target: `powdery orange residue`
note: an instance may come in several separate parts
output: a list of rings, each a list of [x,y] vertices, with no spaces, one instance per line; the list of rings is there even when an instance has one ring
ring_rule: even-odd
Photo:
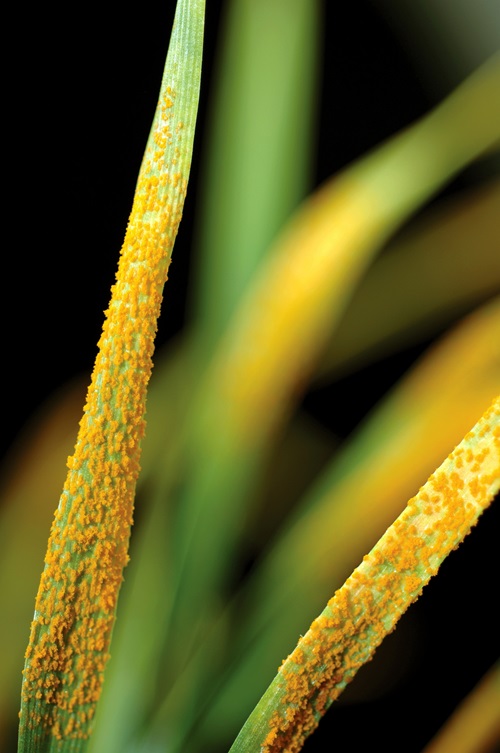
[[[370,659],[376,648],[436,572],[444,558],[461,542],[500,488],[500,398],[498,398],[474,428],[408,504],[405,510],[330,601],[324,611],[313,623],[292,654],[283,662],[277,677],[280,710],[273,713],[261,749],[262,753],[295,752],[300,750],[306,737],[315,729],[324,712],[339,695],[361,666]]]
[[[51,530],[26,657],[22,694],[21,730],[33,739],[50,733],[58,739],[86,737],[101,690],[122,574],[128,559],[127,551],[132,518],[134,493],[139,470],[140,445],[145,426],[146,387],[151,373],[156,326],[172,247],[180,220],[186,185],[180,165],[182,129],[175,126],[175,92],[166,89],[141,171],[114,285],[73,456],[68,459],[68,475]],[[173,155],[168,164],[165,153]]]

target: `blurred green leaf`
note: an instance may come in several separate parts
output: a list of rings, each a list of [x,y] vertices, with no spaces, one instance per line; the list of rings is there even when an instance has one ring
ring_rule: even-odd
[[[500,181],[490,181],[441,203],[400,234],[368,270],[355,291],[321,362],[319,373],[321,381],[350,372],[403,346],[408,347],[435,333],[488,297],[500,292],[500,240],[497,229],[500,206]]]
[[[324,186],[307,201],[277,241],[247,291],[191,403],[186,446],[187,478],[180,496],[178,525],[175,530],[173,547],[176,578],[172,620],[167,639],[173,660],[182,668],[200,635],[208,629],[233,556],[246,523],[245,507],[259,476],[262,460],[274,430],[282,422],[344,308],[353,288],[378,248],[411,213],[466,164],[500,139],[500,63],[495,59],[469,79],[435,111]]]
[[[203,354],[209,354],[227,325],[262,257],[282,226],[309,188],[313,142],[311,138],[314,116],[320,41],[319,31],[320,13],[318,0],[236,0],[228,4],[216,73],[217,86],[212,96],[211,117],[205,148],[205,164],[200,217],[197,227],[195,287],[193,301],[196,317],[197,343]]]

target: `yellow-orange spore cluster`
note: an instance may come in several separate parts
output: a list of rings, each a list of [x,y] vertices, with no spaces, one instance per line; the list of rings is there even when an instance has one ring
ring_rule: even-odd
[[[156,326],[172,248],[181,216],[190,161],[182,150],[183,124],[174,121],[175,93],[167,87],[160,105],[139,177],[134,202],[101,339],[74,454],[68,460],[68,475],[52,527],[27,650],[23,684],[20,735],[29,740],[49,734],[59,738],[87,738],[103,678],[122,574],[126,563],[136,481],[139,473],[140,442],[143,436],[147,384],[151,373]]]
[[[293,752],[300,750],[306,737],[314,730],[324,712],[339,695],[361,666],[370,659],[376,648],[438,569],[445,557],[461,542],[500,488],[500,398],[498,398],[474,428],[408,504],[405,510],[330,601],[324,611],[313,623],[294,651],[283,663],[276,678],[273,693],[280,697],[280,710],[273,713],[261,749],[262,753]]]

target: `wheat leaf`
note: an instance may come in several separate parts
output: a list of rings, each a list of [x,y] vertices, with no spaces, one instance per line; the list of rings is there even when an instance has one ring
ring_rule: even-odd
[[[402,615],[415,600],[446,557],[464,538],[500,489],[500,397],[498,397],[474,427],[429,479],[330,601],[280,668],[275,678],[246,722],[231,749],[232,753],[296,753],[316,727],[326,710],[342,692],[361,666],[368,661],[387,634],[392,631]]]
[[[19,753],[74,752],[85,750],[101,688],[110,645],[118,595],[128,557],[128,546],[144,424],[146,389],[150,376],[156,326],[170,258],[182,213],[190,167],[199,93],[204,15],[203,0],[179,0],[157,108],[138,180],[134,200],[113,289],[73,456],[68,459],[68,475],[51,530],[32,625],[23,678],[19,742]]]

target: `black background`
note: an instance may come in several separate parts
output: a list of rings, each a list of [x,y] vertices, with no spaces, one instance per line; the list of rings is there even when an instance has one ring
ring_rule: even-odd
[[[28,418],[50,393],[77,374],[90,373],[131,203],[135,182],[156,102],[174,9],[172,0],[148,0],[139,6],[90,2],[77,6],[34,6],[26,16],[18,15],[9,27],[13,44],[6,83],[4,201],[2,328],[4,390],[2,453],[8,448]],[[368,744],[378,751],[416,753],[498,655],[497,619],[492,590],[499,572],[493,554],[498,548],[498,504],[487,513],[462,547],[444,565],[440,574],[406,617],[390,641],[409,639],[405,672],[383,696],[369,703],[345,702],[331,710],[305,748],[308,752],[332,750],[364,751]],[[389,25],[372,4],[358,0],[348,3],[326,2],[324,76],[317,128],[318,144],[314,183],[321,181],[423,113],[436,101],[437,94],[424,86],[419,70]],[[190,188],[167,286],[159,334],[159,344],[181,329],[186,319],[191,240],[197,200],[197,184],[221,12],[224,4],[208,0],[206,46],[200,115]],[[321,397],[339,423],[331,428],[346,435],[360,417],[343,407],[360,384],[366,386],[367,402],[375,402],[419,352],[413,349],[362,372]],[[313,394],[305,399],[306,408],[318,416],[318,403]],[[366,672],[383,668],[383,650]]]

